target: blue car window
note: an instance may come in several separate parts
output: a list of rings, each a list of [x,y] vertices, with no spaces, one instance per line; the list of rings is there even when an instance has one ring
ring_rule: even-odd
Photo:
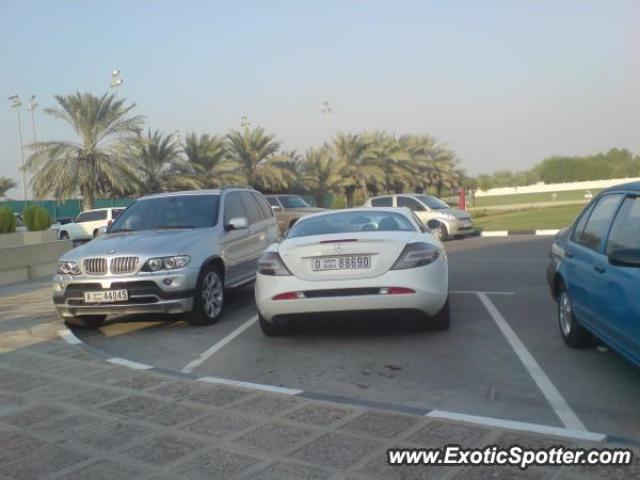
[[[627,197],[624,201],[612,226],[607,245],[607,254],[616,251],[622,250],[640,252],[640,197]]]
[[[593,208],[582,231],[577,233],[574,240],[587,247],[594,250],[599,251],[603,240],[606,234],[609,226],[619,204],[622,194],[610,194],[602,197]]]

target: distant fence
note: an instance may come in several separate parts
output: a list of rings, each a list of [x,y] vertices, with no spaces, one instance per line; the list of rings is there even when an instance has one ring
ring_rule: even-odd
[[[52,200],[28,201],[9,200],[5,201],[0,201],[0,206],[8,206],[14,213],[21,213],[26,205],[33,204],[40,206],[48,210],[51,218],[72,217],[76,217],[82,210],[81,199],[70,199],[65,201],[59,202]],[[97,199],[95,202],[95,208],[121,207],[126,206],[131,203],[132,199]]]
[[[629,182],[640,181],[640,176],[633,178],[625,178],[589,181],[550,184],[546,184],[542,182],[534,185],[515,187],[494,188],[484,191],[479,189],[475,193],[475,197],[482,197],[508,195],[535,193],[547,193],[563,191],[588,190],[593,189],[595,190],[602,189]]]

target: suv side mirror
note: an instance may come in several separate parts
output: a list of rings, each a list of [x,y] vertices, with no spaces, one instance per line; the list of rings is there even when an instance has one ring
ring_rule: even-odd
[[[280,211],[281,209],[281,207],[276,205],[272,205],[271,208],[274,211]]]
[[[249,225],[247,217],[237,217],[229,220],[224,226],[225,230],[229,231],[232,230],[236,230],[247,229]]]
[[[101,236],[106,234],[107,232],[108,234],[109,227],[105,226],[103,226],[98,228],[97,235],[95,236]]]
[[[633,267],[640,268],[640,249],[620,249],[612,251],[608,256],[609,262],[613,266]]]

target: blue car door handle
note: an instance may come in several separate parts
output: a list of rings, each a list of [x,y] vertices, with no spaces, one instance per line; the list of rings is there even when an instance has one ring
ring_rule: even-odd
[[[599,265],[593,265],[593,269],[597,272],[599,273],[603,273],[605,272],[605,268]]]

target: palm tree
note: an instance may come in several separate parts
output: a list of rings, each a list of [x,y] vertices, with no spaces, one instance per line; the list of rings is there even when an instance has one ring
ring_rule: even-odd
[[[172,134],[164,135],[157,130],[152,133],[149,129],[146,136],[139,134],[136,138],[133,150],[134,154],[133,162],[135,166],[135,173],[137,180],[136,193],[142,195],[158,192],[174,190],[180,188],[197,188],[197,184],[185,171],[185,166],[180,153],[180,146],[175,141]]]
[[[307,191],[313,195],[317,206],[323,207],[326,193],[337,193],[342,188],[342,177],[340,173],[340,167],[337,161],[326,148],[318,149],[311,148],[306,151],[304,159],[301,165],[302,175],[301,179],[303,184]]]
[[[385,133],[385,132],[378,131],[366,134],[365,138],[369,146],[369,155],[373,160],[383,171],[383,178],[373,177],[367,184],[368,189],[376,196],[381,189],[388,192],[401,193],[412,188],[414,179],[413,160],[409,152],[396,138]]]
[[[353,207],[355,194],[358,189],[366,190],[367,183],[371,183],[375,180],[383,178],[384,172],[368,154],[369,145],[361,135],[348,133],[348,134],[339,133],[333,140],[331,147],[332,153],[340,167],[340,174],[342,177],[343,190],[346,198],[348,208]]]
[[[290,178],[286,171],[271,161],[280,148],[280,143],[276,141],[274,135],[267,135],[262,128],[245,128],[243,132],[233,131],[226,135],[229,154],[230,158],[238,164],[238,171],[244,175],[248,184],[257,189],[268,192],[286,189]]]
[[[78,137],[78,141],[47,141],[34,143],[31,147],[32,153],[26,162],[26,168],[34,173],[31,183],[36,198],[41,198],[51,195],[60,200],[78,193],[82,194],[82,205],[84,209],[92,208],[97,194],[107,194],[114,189],[126,189],[132,178],[132,170],[127,160],[130,144],[143,125],[143,116],[129,116],[136,104],[125,105],[125,99],[116,99],[114,95],[105,94],[100,97],[87,93],[82,94],[78,92],[68,96],[55,96],[58,107],[44,109],[47,114],[66,123],[72,127]]]
[[[0,198],[7,198],[6,193],[10,190],[14,188],[17,188],[17,184],[13,179],[6,177],[0,177]]]
[[[183,151],[187,158],[186,170],[182,178],[192,178],[194,183],[200,188],[218,188],[225,185],[245,183],[243,176],[238,170],[236,162],[228,160],[227,147],[224,137],[213,135],[204,134],[199,137],[193,132],[186,137]]]

